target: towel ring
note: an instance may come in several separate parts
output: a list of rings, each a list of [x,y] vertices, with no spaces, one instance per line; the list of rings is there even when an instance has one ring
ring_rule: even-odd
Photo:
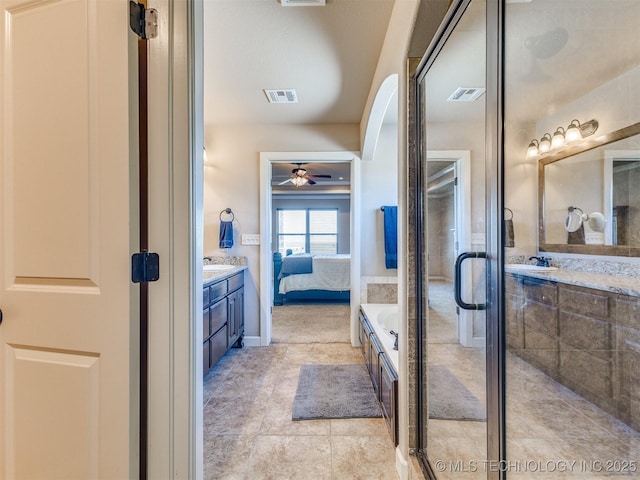
[[[223,221],[223,214],[226,214],[231,216],[231,219],[225,221],[232,221],[236,218],[235,217],[231,209],[229,208],[225,208],[227,209],[224,209],[220,212],[219,217],[220,220]]]
[[[505,212],[509,212],[510,213],[510,217],[509,218],[505,218],[505,220],[512,220],[513,218],[513,211],[510,209],[505,207],[505,209],[504,207]]]

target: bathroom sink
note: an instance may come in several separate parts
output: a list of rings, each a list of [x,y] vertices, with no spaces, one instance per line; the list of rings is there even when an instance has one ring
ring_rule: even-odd
[[[210,265],[204,265],[203,267],[203,271],[206,272],[214,272],[227,271],[235,268],[235,266],[233,265],[219,264],[212,264]]]
[[[549,267],[533,265],[525,264],[505,264],[505,271],[513,273],[524,272],[546,272],[558,270],[558,267],[548,266]]]

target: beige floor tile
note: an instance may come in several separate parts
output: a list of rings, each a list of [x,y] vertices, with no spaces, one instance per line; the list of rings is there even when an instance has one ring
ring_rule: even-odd
[[[253,448],[255,441],[255,436],[251,435],[222,435],[218,436],[206,436],[204,444],[204,480],[225,479],[244,479],[249,455]]]
[[[360,419],[291,421],[292,408],[302,364],[343,364],[364,363],[360,349],[352,347],[349,343],[313,344],[282,343],[266,347],[253,347],[229,351],[204,380],[205,399],[205,479],[243,480],[266,479],[298,479],[302,480],[331,479],[347,480],[361,478],[395,479],[395,449],[382,419]],[[351,471],[353,475],[332,475],[332,439],[337,435],[361,446],[355,450],[369,452],[361,444],[366,438],[374,456],[364,458],[362,466],[339,472]],[[341,466],[346,464],[346,457],[337,456]],[[346,443],[340,450],[345,451]]]
[[[246,397],[232,398],[234,397],[214,397],[205,406],[203,415],[204,419],[204,431],[205,439],[210,436],[239,434],[244,435],[257,434],[260,430],[264,415],[266,406],[264,400],[255,401],[254,399]]]
[[[330,437],[309,436],[260,435],[256,440],[249,459],[246,472],[246,479],[261,479],[280,480],[284,479],[299,480],[315,479],[320,480],[327,480],[331,478],[331,448]]]
[[[334,419],[330,420],[331,430],[331,436],[387,436],[389,435],[386,422],[381,418],[357,418],[353,419]]]
[[[394,480],[398,478],[395,468],[395,452],[389,436],[331,436],[331,445],[332,479],[338,480],[347,479],[368,479]]]

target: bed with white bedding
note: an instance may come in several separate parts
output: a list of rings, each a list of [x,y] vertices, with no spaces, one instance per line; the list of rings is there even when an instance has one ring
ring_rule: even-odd
[[[280,253],[275,252],[274,257],[274,305],[282,305],[285,301],[326,300],[349,302],[350,296],[350,255],[346,254],[330,255],[292,255],[283,257]]]

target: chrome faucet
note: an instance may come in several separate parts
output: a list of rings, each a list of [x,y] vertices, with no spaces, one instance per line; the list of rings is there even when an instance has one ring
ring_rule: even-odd
[[[395,336],[395,341],[393,347],[394,350],[398,350],[398,333],[393,331],[394,330],[390,330],[389,332],[390,334]]]
[[[545,267],[549,267],[550,265],[550,259],[545,257],[542,257],[532,256],[528,258],[530,259],[528,260],[536,260],[536,266]]]

